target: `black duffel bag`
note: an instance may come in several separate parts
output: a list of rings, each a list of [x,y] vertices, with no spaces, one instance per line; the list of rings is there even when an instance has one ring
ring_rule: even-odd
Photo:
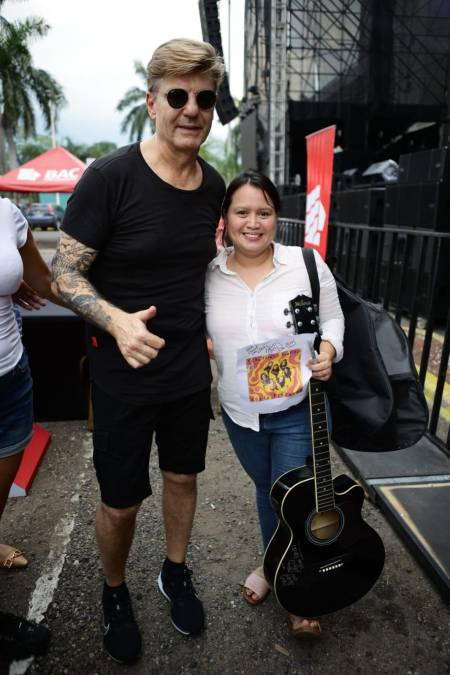
[[[332,411],[332,438],[339,446],[360,451],[390,451],[410,447],[420,439],[426,430],[428,422],[428,408],[405,333],[384,308],[363,299],[337,280],[338,295],[345,319],[344,354],[342,360],[333,365],[333,374],[327,385],[327,391]],[[320,289],[313,251],[307,248],[302,250],[311,283],[314,303],[318,304]]]

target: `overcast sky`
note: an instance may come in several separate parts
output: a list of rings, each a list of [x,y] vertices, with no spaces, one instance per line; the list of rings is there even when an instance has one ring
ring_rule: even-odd
[[[73,3],[62,0],[9,0],[4,4],[3,15],[10,20],[16,17],[35,15],[44,17],[51,27],[47,36],[34,42],[31,49],[35,67],[43,68],[52,74],[63,87],[68,103],[61,111],[56,140],[61,141],[67,136],[77,142],[89,144],[101,140],[113,141],[119,145],[128,143],[128,137],[120,133],[121,114],[115,111],[118,102],[129,87],[142,85],[134,73],[133,62],[138,59],[146,65],[154,49],[164,41],[177,37],[202,38],[197,0],[127,0],[115,3],[110,0],[77,0]],[[231,90],[234,97],[242,98],[243,76],[243,38],[244,0],[221,0],[219,4],[222,40],[226,63],[231,75]],[[220,138],[224,136],[224,129],[216,117],[212,133]],[[231,7],[231,56],[228,55],[228,8]]]

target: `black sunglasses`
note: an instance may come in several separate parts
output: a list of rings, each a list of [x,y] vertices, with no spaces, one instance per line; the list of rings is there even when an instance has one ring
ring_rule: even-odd
[[[168,91],[165,95],[170,106],[175,109],[180,109],[185,106],[189,98],[189,93],[185,90],[181,88],[176,88]],[[214,107],[216,100],[216,93],[211,90],[202,90],[196,94],[196,100],[198,107],[202,110],[208,110]]]

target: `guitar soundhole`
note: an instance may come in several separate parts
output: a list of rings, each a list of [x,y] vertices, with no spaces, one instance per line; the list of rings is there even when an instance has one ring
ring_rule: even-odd
[[[311,538],[316,542],[325,544],[335,540],[340,533],[343,525],[339,511],[336,509],[335,509],[324,512],[314,513],[309,521],[309,533]]]

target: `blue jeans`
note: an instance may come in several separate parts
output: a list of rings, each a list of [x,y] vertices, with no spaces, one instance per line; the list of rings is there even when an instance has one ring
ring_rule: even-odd
[[[271,505],[269,498],[270,489],[280,475],[292,469],[305,464],[311,453],[311,438],[309,403],[308,398],[297,405],[278,413],[259,415],[260,431],[236,425],[222,408],[223,420],[233,447],[243,468],[256,485],[256,501],[264,549],[266,548],[278,524],[278,518]]]
[[[24,349],[20,360],[12,370],[0,377],[0,458],[10,456],[20,452],[25,448],[32,436],[33,430],[33,401],[32,382],[27,355]]]

